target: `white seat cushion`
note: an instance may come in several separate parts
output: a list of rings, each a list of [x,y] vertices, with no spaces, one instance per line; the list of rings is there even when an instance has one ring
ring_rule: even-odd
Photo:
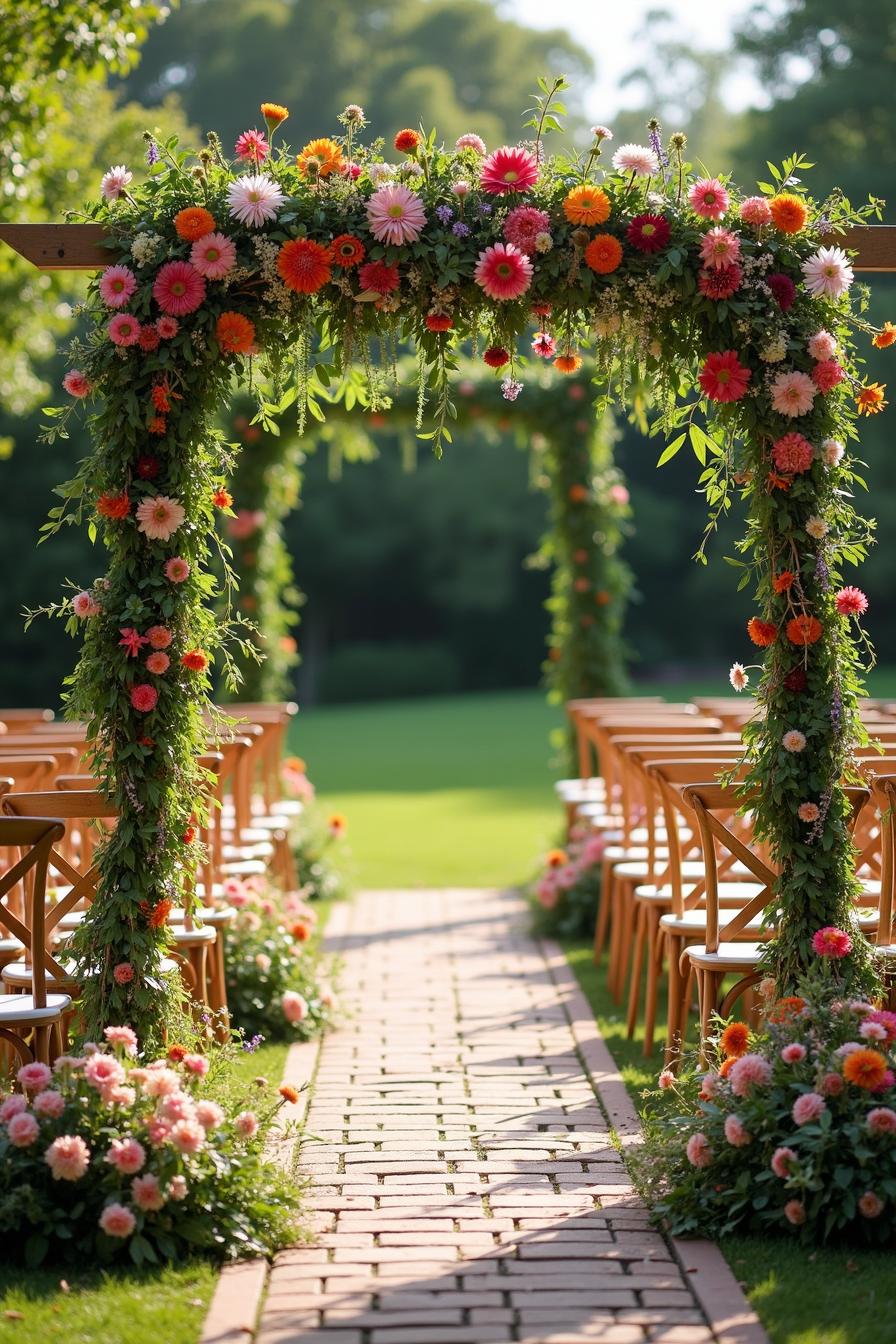
[[[35,1008],[33,996],[29,994],[0,994],[0,1026],[9,1027],[18,1023],[40,1024],[55,1020],[71,1006],[72,1001],[69,995],[58,993],[47,993],[46,998],[46,1007]]]

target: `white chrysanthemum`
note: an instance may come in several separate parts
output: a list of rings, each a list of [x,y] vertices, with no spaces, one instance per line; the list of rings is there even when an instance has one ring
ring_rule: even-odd
[[[785,335],[779,332],[766,344],[760,352],[760,357],[764,362],[771,363],[775,363],[779,362],[785,358],[787,351],[787,343]]]
[[[804,734],[798,730],[794,729],[785,733],[782,738],[782,744],[785,750],[792,754],[797,754],[802,752],[806,746],[806,738]]]
[[[816,540],[822,540],[827,534],[829,530],[829,525],[821,518],[817,516],[812,516],[807,521],[805,525],[805,529],[808,535]]]
[[[807,289],[815,297],[839,298],[852,284],[854,277],[852,266],[846,253],[841,247],[821,247],[814,255],[803,262],[801,267]]]
[[[124,164],[111,167],[102,177],[100,187],[101,194],[106,201],[116,201],[132,180],[133,175]]]
[[[549,252],[553,247],[553,240],[551,234],[547,232],[539,232],[535,237],[535,247],[537,252],[541,254]]]
[[[372,163],[367,166],[368,177],[374,185],[378,185],[393,178],[396,170],[394,165],[386,163]]]
[[[729,673],[729,680],[732,687],[736,692],[740,692],[745,689],[749,682],[749,677],[743,665],[736,661],[732,666]]]
[[[239,176],[229,185],[227,195],[230,214],[240,222],[256,228],[276,217],[278,211],[286,201],[286,197],[274,180],[265,174]]]
[[[647,177],[655,175],[659,170],[659,163],[656,153],[648,147],[630,143],[621,146],[612,156],[612,164],[619,171]]]

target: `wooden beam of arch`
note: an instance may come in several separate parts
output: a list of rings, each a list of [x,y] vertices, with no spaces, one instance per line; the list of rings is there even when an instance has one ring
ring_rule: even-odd
[[[109,264],[110,255],[104,244],[107,234],[103,225],[94,223],[74,224],[18,224],[0,223],[0,239],[40,270],[98,270]],[[831,236],[830,241],[857,252],[854,267],[857,272],[896,273],[896,225],[866,225],[848,229],[844,235]]]

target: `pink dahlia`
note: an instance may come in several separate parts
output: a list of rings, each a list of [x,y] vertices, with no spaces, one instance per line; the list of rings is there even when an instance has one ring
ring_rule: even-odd
[[[160,1210],[166,1202],[166,1197],[160,1186],[158,1177],[150,1172],[140,1176],[136,1176],[131,1184],[132,1197],[136,1206],[143,1211],[152,1212]]]
[[[812,408],[817,390],[808,375],[799,371],[778,373],[772,382],[770,390],[773,409],[779,414],[789,418],[795,418],[808,413]]]
[[[632,143],[628,143],[620,146],[614,153],[612,157],[612,164],[619,172],[648,177],[655,175],[659,170],[659,161],[654,149]]]
[[[480,136],[474,133],[464,133],[455,141],[455,148],[458,150],[469,149],[479,155],[484,156],[486,153],[486,147],[485,143]]]
[[[869,1111],[866,1118],[866,1123],[870,1133],[879,1134],[885,1133],[889,1134],[896,1133],[896,1111],[888,1107],[878,1107]]]
[[[700,248],[700,256],[705,266],[717,269],[728,267],[738,262],[740,258],[740,241],[737,235],[722,225],[710,229],[703,237]]]
[[[112,166],[103,176],[100,185],[101,194],[106,201],[115,201],[124,193],[132,180],[133,174],[123,165]]]
[[[498,243],[488,247],[480,253],[474,273],[476,282],[490,298],[498,301],[515,300],[528,290],[533,276],[533,267],[529,258],[511,244]]]
[[[784,1216],[791,1225],[798,1226],[804,1224],[807,1216],[805,1206],[801,1200],[794,1199],[788,1201],[784,1206]]]
[[[234,150],[235,157],[239,160],[260,163],[267,157],[270,151],[270,146],[264,134],[255,129],[242,132],[236,142]]]
[[[807,344],[807,351],[814,360],[824,361],[834,359],[838,349],[835,337],[825,329],[821,329],[810,338]]]
[[[761,196],[752,196],[744,200],[741,204],[739,210],[740,217],[743,222],[753,227],[761,227],[771,222],[772,217],[770,207],[767,200]]]
[[[799,805],[797,812],[799,819],[805,823],[810,824],[817,822],[820,816],[820,809],[814,802],[806,801]]]
[[[779,308],[783,312],[789,311],[796,299],[796,287],[792,279],[784,273],[773,273],[765,277],[765,283],[770,290]]]
[[[742,282],[742,271],[740,265],[735,264],[719,269],[704,269],[699,272],[698,279],[698,287],[702,295],[716,301],[727,299],[737,292]]]
[[[180,1077],[174,1070],[163,1066],[148,1070],[142,1084],[143,1090],[147,1096],[158,1098],[163,1097],[168,1097],[180,1091]]]
[[[62,382],[63,389],[75,398],[83,398],[89,395],[92,389],[92,385],[88,377],[81,370],[73,369],[66,374]]]
[[[110,1055],[97,1052],[86,1061],[84,1069],[85,1080],[98,1091],[107,1086],[122,1083],[125,1079],[125,1070],[119,1061]]]
[[[888,1044],[893,1044],[896,1039],[896,1013],[887,1010],[877,1009],[870,1015],[872,1020],[877,1022],[884,1026],[887,1036]]]
[[[767,1085],[771,1078],[772,1071],[769,1063],[762,1055],[748,1052],[735,1062],[727,1076],[733,1093],[737,1096],[744,1097],[749,1095],[753,1088]]]
[[[286,197],[272,177],[263,174],[245,175],[236,178],[228,187],[227,195],[230,214],[240,222],[256,228],[275,218],[279,210],[285,203]]]
[[[138,523],[138,530],[152,540],[167,541],[183,523],[185,519],[185,510],[178,500],[165,496],[144,499],[138,506],[136,512]]]
[[[426,216],[421,198],[407,186],[399,183],[387,183],[379,188],[371,197],[367,206],[367,217],[369,226],[375,238],[381,242],[394,245],[399,245],[417,240],[426,222]]]
[[[138,1039],[136,1034],[130,1026],[110,1026],[104,1029],[104,1037],[111,1045],[121,1047],[124,1053],[134,1057],[137,1053]]]
[[[192,265],[200,275],[209,280],[217,280],[226,277],[235,265],[236,257],[236,249],[232,240],[225,235],[218,232],[212,232],[195,241],[192,246],[190,260]]]
[[[52,1071],[47,1065],[38,1061],[34,1061],[21,1067],[16,1074],[17,1080],[24,1091],[38,1093],[49,1086],[53,1076]]]
[[[189,1053],[183,1056],[182,1064],[186,1071],[196,1076],[203,1077],[207,1075],[210,1067],[208,1057],[204,1055],[196,1053]]]
[[[107,329],[108,336],[113,343],[121,347],[127,347],[138,343],[140,332],[140,325],[136,318],[128,314],[120,313],[113,317],[109,323]]]
[[[868,598],[863,591],[854,586],[848,586],[839,590],[835,597],[836,608],[839,614],[843,616],[862,615],[868,610]]]
[[[154,652],[146,658],[146,667],[147,671],[154,675],[163,675],[168,669],[170,665],[170,658],[165,652]]]
[[[188,561],[181,557],[173,557],[166,562],[164,569],[164,573],[167,579],[174,583],[184,583],[189,576],[191,569]]]
[[[188,262],[178,260],[166,262],[160,269],[153,284],[152,295],[164,313],[176,316],[183,316],[193,312],[200,307],[206,296],[205,280],[196,268]]]
[[[40,1132],[39,1122],[31,1112],[22,1111],[11,1118],[7,1124],[7,1139],[12,1146],[21,1148],[28,1147],[37,1140]]]
[[[197,1103],[195,1110],[196,1119],[206,1131],[219,1127],[225,1121],[225,1113],[222,1107],[214,1101],[208,1100],[202,1100]]]
[[[170,1143],[180,1152],[184,1154],[194,1154],[200,1151],[206,1142],[206,1132],[198,1121],[182,1120],[174,1125],[169,1136]]]
[[[827,1108],[823,1097],[814,1091],[799,1095],[793,1104],[791,1114],[793,1121],[798,1127],[818,1120]]]
[[[797,1155],[794,1150],[786,1146],[781,1146],[775,1150],[770,1165],[774,1174],[782,1179],[786,1179],[791,1173],[791,1165],[797,1162]]]
[[[819,956],[840,959],[848,955],[852,949],[852,941],[848,933],[833,926],[826,926],[815,933],[812,940],[812,946],[815,953]]]
[[[130,703],[137,712],[148,713],[155,709],[158,699],[158,692],[150,685],[145,683],[134,686],[130,693]]]
[[[125,306],[137,287],[137,281],[135,275],[126,265],[115,265],[105,268],[99,283],[100,294],[107,307],[118,308]]]
[[[177,1201],[181,1201],[186,1198],[188,1191],[188,1185],[185,1177],[181,1175],[177,1175],[172,1178],[168,1187],[168,1194],[171,1199]]]
[[[751,370],[741,365],[736,352],[730,350],[724,352],[710,354],[706,359],[699,375],[699,382],[704,395],[711,400],[721,402],[733,402],[741,399],[745,394],[751,378]]]
[[[713,1158],[713,1152],[707,1136],[700,1131],[690,1136],[686,1146],[686,1156],[691,1165],[699,1169],[703,1169],[711,1165]]]
[[[50,1118],[58,1118],[65,1109],[66,1101],[62,1093],[52,1089],[47,1089],[40,1092],[34,1099],[33,1108],[36,1114]]]
[[[839,362],[835,359],[828,359],[815,364],[811,371],[811,379],[822,394],[827,393],[834,389],[845,377],[845,371]]]
[[[5,1099],[0,1105],[0,1124],[7,1124],[12,1117],[28,1109],[28,1103],[25,1097],[21,1094],[15,1093]]]
[[[106,1153],[104,1160],[123,1175],[135,1175],[145,1163],[146,1157],[145,1149],[136,1139],[129,1137],[114,1139]]]
[[[805,1046],[797,1042],[792,1042],[781,1049],[780,1056],[783,1062],[789,1064],[794,1064],[802,1062],[806,1057],[806,1050]]]
[[[728,209],[730,200],[728,192],[719,179],[700,179],[693,183],[688,192],[688,200],[695,213],[702,218],[718,221],[722,219]]]
[[[537,238],[540,233],[549,232],[551,223],[549,215],[544,211],[530,205],[519,205],[509,212],[503,226],[504,239],[526,255],[530,257],[537,252]]]
[[[778,439],[772,447],[772,458],[778,471],[790,474],[800,474],[806,472],[811,467],[814,457],[814,450],[810,442],[798,432],[791,432]]]
[[[526,192],[534,186],[538,177],[538,160],[530,151],[518,146],[511,147],[505,146],[496,150],[484,160],[481,171],[481,187],[490,194],[504,194],[514,192]]]
[[[102,1231],[108,1236],[116,1238],[126,1238],[132,1234],[136,1225],[136,1220],[133,1213],[125,1206],[117,1202],[113,1202],[105,1207],[99,1219],[99,1225]]]
[[[245,1138],[253,1138],[258,1131],[259,1127],[259,1123],[255,1114],[249,1111],[243,1111],[238,1114],[233,1121],[234,1127],[239,1134]]]
[[[730,1113],[726,1118],[724,1125],[724,1131],[727,1142],[734,1147],[741,1147],[746,1146],[752,1141],[752,1137],[746,1129],[739,1117]]]

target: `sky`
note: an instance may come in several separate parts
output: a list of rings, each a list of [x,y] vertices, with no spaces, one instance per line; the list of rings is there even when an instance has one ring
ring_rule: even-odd
[[[620,89],[621,77],[640,62],[641,48],[635,37],[649,11],[659,9],[669,10],[680,28],[702,47],[728,47],[733,23],[752,6],[754,0],[564,0],[563,5],[546,5],[544,0],[499,0],[499,8],[505,15],[534,28],[565,27],[594,57],[598,77],[585,98],[587,112],[596,122],[609,123],[616,112],[627,106],[636,105],[634,91]],[[732,73],[724,91],[725,100],[734,111],[765,102],[761,89],[747,70]]]

